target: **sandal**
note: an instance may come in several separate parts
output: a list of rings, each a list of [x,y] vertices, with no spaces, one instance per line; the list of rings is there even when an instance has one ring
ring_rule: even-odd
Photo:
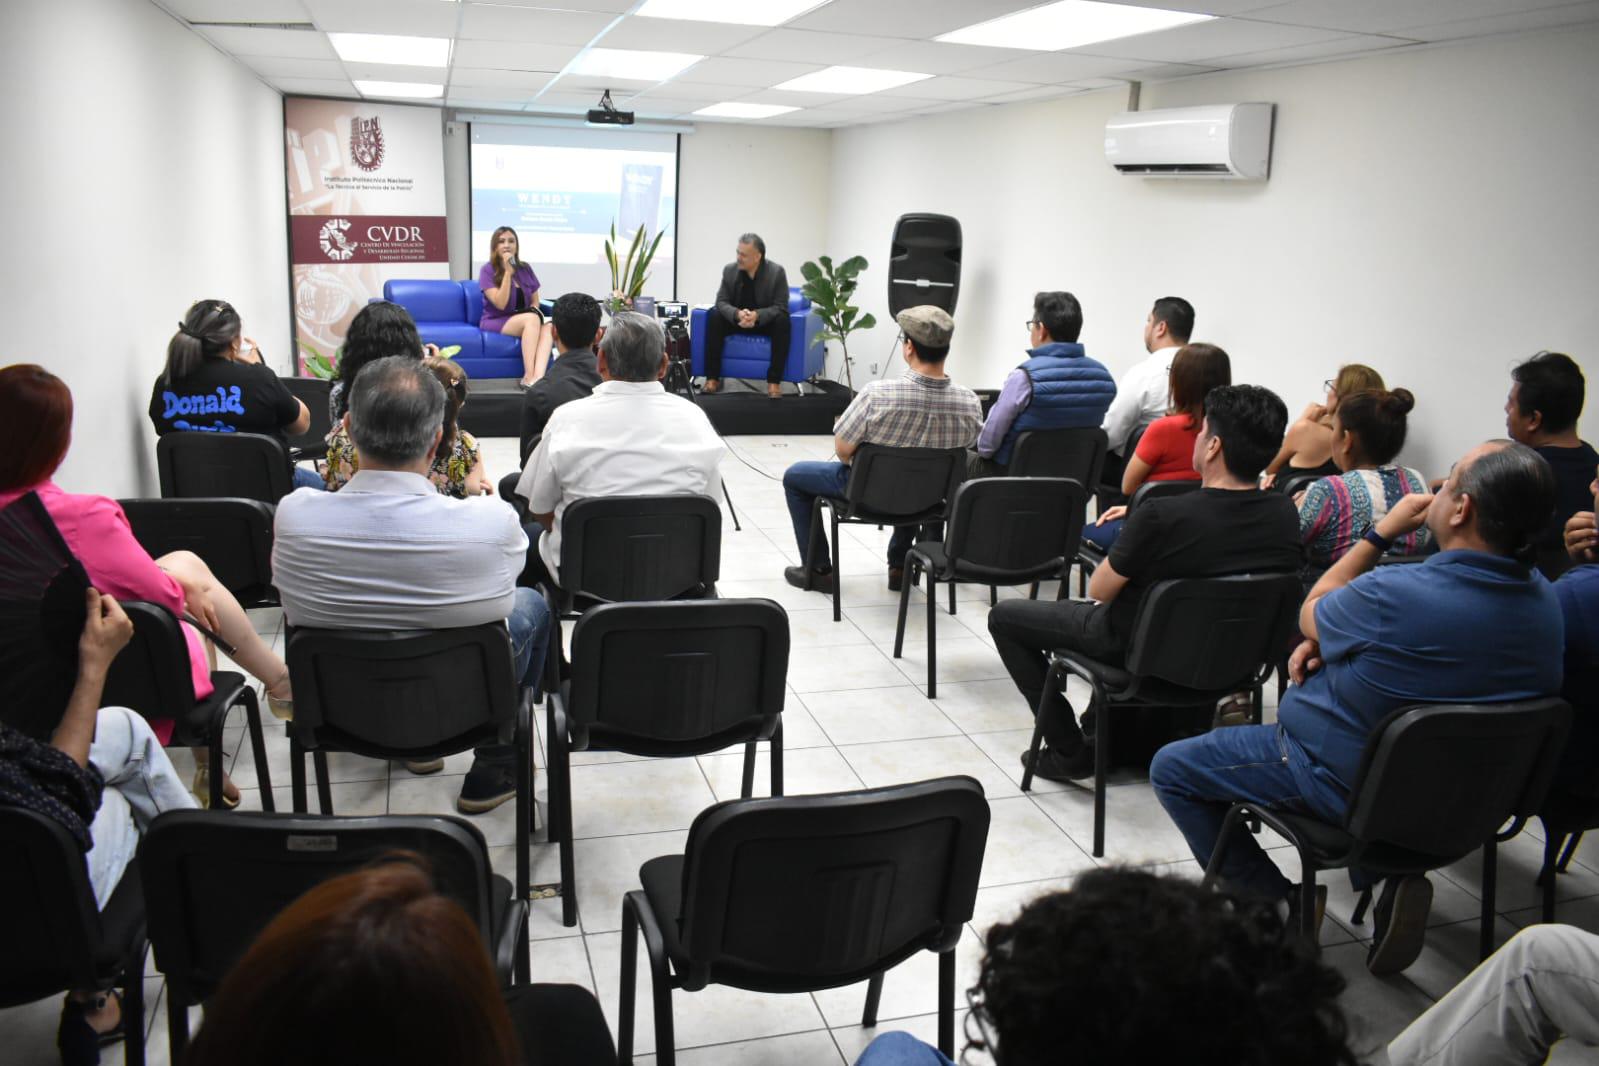
[[[202,809],[210,809],[209,769],[207,765],[197,766],[191,787],[191,791]],[[236,797],[230,799],[226,793],[226,786],[229,782],[225,778],[222,799],[224,809],[233,810],[239,806],[240,798]]]
[[[126,1035],[126,1015],[122,1012],[123,997],[119,990],[111,989],[101,993],[91,1003],[84,1003],[68,995],[65,999],[58,1027],[57,1044],[63,1066],[96,1066],[100,1061],[100,1048],[123,1040]],[[114,998],[118,1005],[118,1023],[104,1033],[94,1029],[87,1019],[88,1012],[103,1010],[109,998]]]
[[[289,721],[293,720],[293,713],[294,703],[292,698],[282,699],[272,696],[268,693],[266,697],[269,712],[279,719]]]

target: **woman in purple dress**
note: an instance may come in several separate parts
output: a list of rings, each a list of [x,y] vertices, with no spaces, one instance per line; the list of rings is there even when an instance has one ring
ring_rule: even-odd
[[[520,384],[524,390],[543,376],[548,364],[553,338],[551,324],[545,320],[539,306],[539,280],[529,265],[520,260],[518,235],[511,227],[503,226],[492,232],[489,261],[480,270],[479,283],[485,297],[479,329],[520,337],[524,371]]]

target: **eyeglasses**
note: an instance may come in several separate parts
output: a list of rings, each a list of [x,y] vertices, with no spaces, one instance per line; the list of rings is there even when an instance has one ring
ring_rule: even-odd
[[[986,1008],[977,987],[967,989],[966,998],[969,1008],[963,1027],[967,1045],[961,1052],[960,1059],[961,1066],[975,1066],[971,1052],[987,1052],[989,1059],[998,1066],[1002,1063],[997,1048],[997,1043]]]
[[[1323,382],[1324,390],[1330,392],[1336,391],[1335,389],[1336,383],[1335,379],[1328,379]]]
[[[1029,319],[1024,324],[1024,328],[1030,331],[1034,326],[1040,324],[1038,320]]]

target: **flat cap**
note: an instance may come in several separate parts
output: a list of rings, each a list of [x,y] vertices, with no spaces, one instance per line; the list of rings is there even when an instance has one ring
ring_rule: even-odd
[[[954,329],[954,322],[949,313],[934,305],[920,305],[903,310],[896,317],[896,321],[902,331],[920,346],[935,348],[948,348]]]

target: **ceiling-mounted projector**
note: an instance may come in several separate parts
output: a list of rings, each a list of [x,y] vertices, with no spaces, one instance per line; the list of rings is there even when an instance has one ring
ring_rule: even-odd
[[[612,101],[608,88],[603,94],[597,108],[591,109],[587,112],[587,120],[589,124],[600,125],[630,126],[634,124],[635,118],[634,112],[618,110]]]

